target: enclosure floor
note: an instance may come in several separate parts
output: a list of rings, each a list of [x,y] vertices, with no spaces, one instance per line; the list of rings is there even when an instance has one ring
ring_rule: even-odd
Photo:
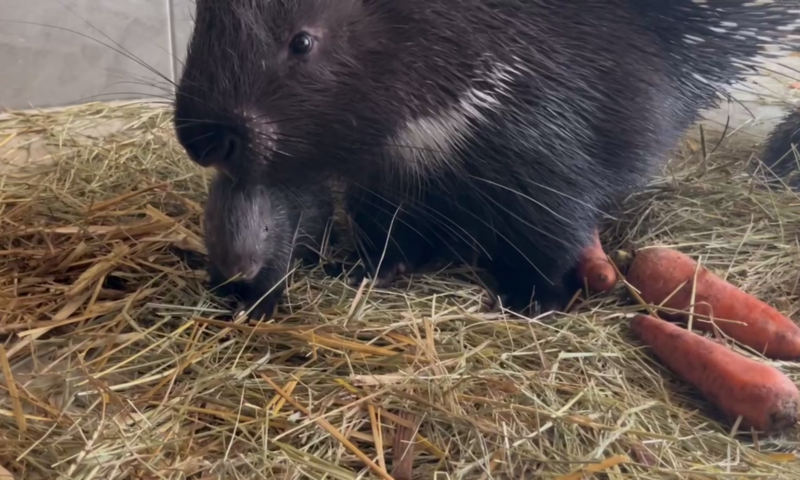
[[[395,288],[350,287],[342,279],[325,277],[320,268],[295,271],[285,306],[273,320],[255,323],[229,318],[228,306],[206,290],[200,220],[208,173],[189,162],[173,138],[169,109],[137,104],[94,104],[47,112],[7,114],[0,121],[0,334],[3,346],[0,358],[0,479],[6,472],[16,479],[126,479],[405,478],[402,456],[413,465],[413,478],[462,478],[657,479],[800,478],[797,429],[773,437],[733,431],[695,391],[664,368],[628,332],[627,314],[642,311],[621,286],[608,294],[579,298],[569,312],[530,319],[483,311],[486,293],[455,270],[404,278]],[[602,230],[606,251],[661,244],[681,249],[738,286],[794,317],[798,309],[800,197],[786,190],[764,188],[759,177],[753,137],[735,134],[714,150],[717,138],[707,134],[705,150],[692,132],[676,151],[668,169]],[[796,381],[800,381],[800,364],[771,361]]]

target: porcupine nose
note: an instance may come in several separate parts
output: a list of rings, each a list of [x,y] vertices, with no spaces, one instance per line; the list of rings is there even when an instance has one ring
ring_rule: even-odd
[[[218,167],[230,166],[236,162],[242,152],[243,140],[240,134],[233,128],[220,123],[187,119],[176,119],[176,130],[178,139],[193,161],[203,167],[213,166]]]
[[[191,159],[201,166],[228,169],[234,165],[242,154],[244,146],[244,137],[241,123],[241,119],[227,111],[213,108],[201,99],[196,98],[191,92],[181,92],[176,97],[175,105],[174,126],[177,138]]]
[[[235,255],[220,261],[217,266],[221,273],[227,280],[239,282],[243,281],[247,282],[256,278],[262,267],[261,263],[249,258],[243,258]]]
[[[260,263],[251,259],[245,262],[239,270],[241,280],[246,281],[250,281],[254,279],[258,274],[261,269]]]

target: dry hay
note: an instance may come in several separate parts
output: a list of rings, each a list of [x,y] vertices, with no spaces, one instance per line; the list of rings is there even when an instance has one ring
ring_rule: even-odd
[[[175,248],[202,252],[200,217],[206,174],[187,161],[172,136],[168,110],[150,106],[93,104],[52,112],[8,114],[0,121],[0,152],[6,160],[35,144],[51,158],[6,170],[0,188],[0,333],[3,337],[0,394],[0,464],[18,479],[349,478],[402,478],[411,460],[418,478],[497,478],[623,479],[800,478],[800,464],[795,455],[797,431],[769,439],[731,431],[693,391],[656,363],[628,335],[624,314],[637,310],[621,291],[583,301],[570,313],[532,320],[481,313],[481,290],[443,275],[415,278],[390,290],[355,289],[317,270],[296,274],[285,313],[259,325],[220,322],[227,312],[203,287],[204,274],[184,264]],[[791,314],[796,311],[800,252],[795,235],[800,215],[800,199],[789,193],[757,187],[757,179],[744,173],[752,149],[726,145],[703,161],[699,143],[687,141],[666,175],[631,203],[630,211],[606,230],[607,247],[668,243],[694,255],[733,282]],[[791,362],[779,366],[798,381],[800,368]],[[414,455],[401,460],[410,439]]]

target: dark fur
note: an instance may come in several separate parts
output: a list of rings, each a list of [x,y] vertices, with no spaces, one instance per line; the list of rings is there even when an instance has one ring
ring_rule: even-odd
[[[768,178],[774,177],[775,183],[782,183],[794,190],[800,190],[800,171],[798,167],[800,147],[800,109],[793,109],[776,127],[771,133],[766,142],[762,154],[762,161],[768,169],[767,173]]]
[[[704,6],[689,0],[542,0],[197,0],[197,22],[176,101],[176,126],[179,139],[197,163],[257,179],[270,188],[312,188],[328,175],[337,174],[349,182],[348,207],[360,233],[362,249],[373,268],[387,246],[384,265],[392,273],[400,263],[411,269],[421,260],[444,255],[466,261],[474,258],[495,277],[497,289],[516,310],[529,306],[533,292],[546,309],[561,306],[575,286],[568,283],[580,251],[588,245],[600,217],[620,199],[645,182],[703,110],[717,102],[719,85],[737,80],[745,71],[740,66],[759,52],[759,41],[732,33],[750,29],[763,37],[780,37],[779,27],[798,21],[789,11],[797,2],[779,1],[769,6],[745,6],[746,0],[708,0]],[[399,145],[395,139],[408,123],[424,117],[440,117],[474,90],[497,103],[477,105],[462,132],[468,132],[446,152],[407,134]],[[311,55],[291,56],[288,46],[292,36],[305,29],[319,36]],[[714,32],[722,20],[738,25],[727,32]],[[408,157],[413,151],[424,160],[415,164]],[[697,44],[686,42],[686,34],[701,40]],[[386,234],[392,221],[392,239],[387,243]]]
[[[258,182],[242,179],[234,180],[224,174],[217,174],[210,184],[204,220],[205,240],[208,253],[210,282],[220,295],[237,295],[246,309],[254,307],[250,315],[257,318],[271,315],[281,298],[293,259],[313,260],[318,252],[331,215],[330,196],[318,191],[314,194],[297,192],[279,188],[267,188]],[[233,278],[248,271],[257,272],[253,278],[237,279]]]

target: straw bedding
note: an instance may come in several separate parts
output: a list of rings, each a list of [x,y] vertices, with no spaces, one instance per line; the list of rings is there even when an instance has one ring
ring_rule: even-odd
[[[274,320],[258,323],[229,319],[227,305],[204,289],[203,252],[200,218],[208,174],[190,164],[172,136],[168,108],[138,104],[92,104],[51,112],[5,114],[0,121],[0,152],[4,173],[0,182],[0,438],[0,478],[31,479],[501,478],[618,479],[800,478],[796,431],[769,438],[731,430],[695,392],[664,369],[629,336],[625,314],[638,310],[620,287],[611,293],[578,300],[570,312],[531,320],[482,311],[485,292],[447,272],[415,277],[386,290],[353,287],[316,269],[297,270],[283,310]],[[798,304],[800,198],[782,188],[764,189],[754,165],[752,140],[733,137],[709,154],[716,141],[685,140],[667,171],[605,228],[603,238],[607,250],[665,243],[693,255],[732,282],[791,315]],[[800,382],[800,366],[788,362],[776,365]]]

